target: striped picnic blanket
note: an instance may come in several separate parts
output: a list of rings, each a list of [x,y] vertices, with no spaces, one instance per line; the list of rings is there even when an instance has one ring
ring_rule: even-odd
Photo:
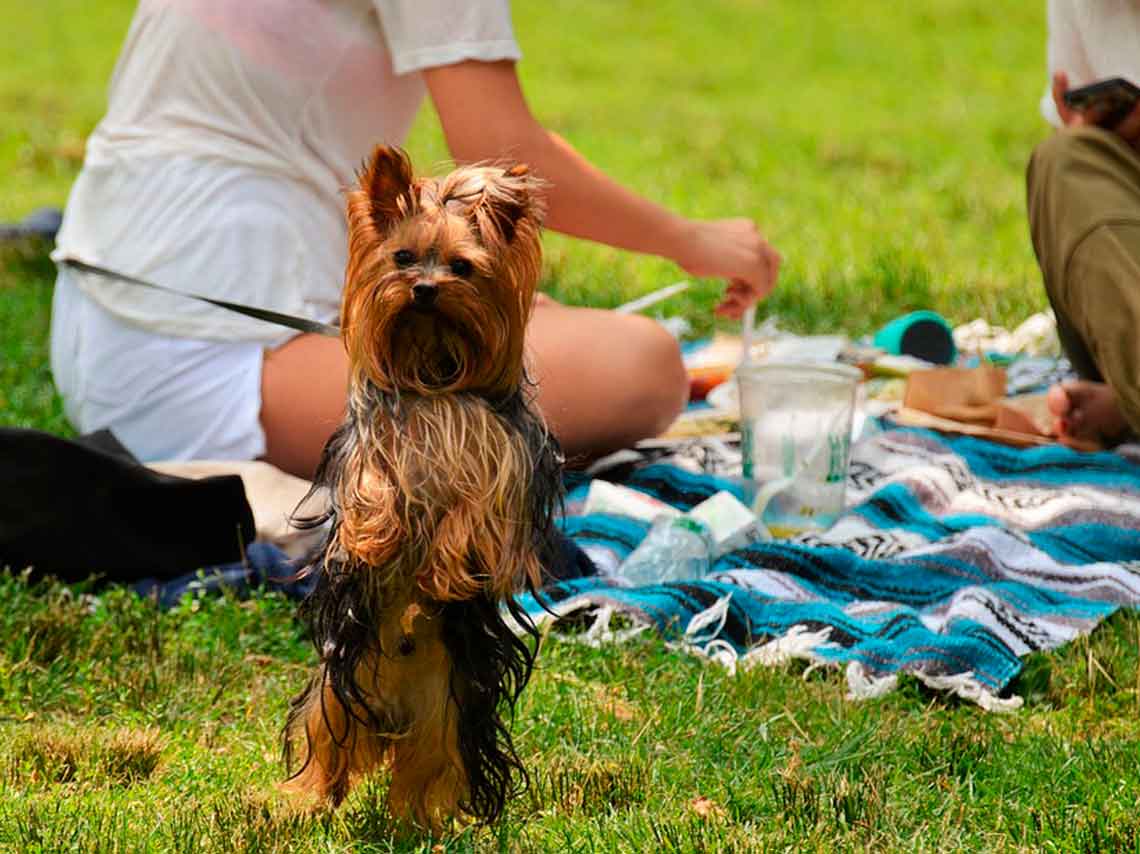
[[[1113,453],[1082,454],[1058,446],[1016,450],[980,440],[913,429],[886,429],[856,444],[849,472],[848,510],[828,532],[778,541],[756,542],[717,558],[709,576],[689,582],[624,589],[607,577],[644,536],[649,525],[626,517],[580,513],[588,481],[572,484],[563,530],[589,553],[603,574],[548,587],[542,603],[527,595],[521,603],[534,620],[582,624],[582,616],[593,616],[590,629],[573,637],[588,643],[616,641],[653,626],[673,644],[733,668],[779,663],[795,657],[844,668],[852,697],[876,696],[894,689],[901,672],[995,710],[1018,707],[1021,698],[1003,695],[1028,652],[1052,649],[1090,630],[1119,607],[1140,605],[1140,446],[1124,447]],[[668,456],[630,458],[605,476],[686,510],[720,489],[742,492],[728,474],[738,462],[731,447],[704,439]]]

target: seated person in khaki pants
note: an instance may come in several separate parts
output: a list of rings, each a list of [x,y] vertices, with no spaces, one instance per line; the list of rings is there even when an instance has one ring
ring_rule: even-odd
[[[1063,95],[1069,89],[1111,77],[1123,77],[1140,85],[1140,4],[1110,0],[1049,0],[1048,62],[1053,86],[1042,102],[1042,113],[1060,130],[1035,150],[1028,169],[1028,208],[1033,242],[1049,298],[1056,313],[1061,343],[1081,379],[1051,388],[1047,399],[1061,437],[1097,439],[1112,444],[1140,431],[1140,140],[1140,106],[1112,127],[1097,127],[1098,117],[1074,112],[1064,104]]]

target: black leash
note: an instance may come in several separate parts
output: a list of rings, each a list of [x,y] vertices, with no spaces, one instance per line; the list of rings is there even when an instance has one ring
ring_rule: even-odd
[[[298,317],[261,308],[211,298],[162,286],[72,258],[64,258],[61,263],[77,270],[144,287],[197,300],[259,320],[291,328],[302,332],[319,334],[334,337],[340,337],[341,331],[339,327],[310,319]]]

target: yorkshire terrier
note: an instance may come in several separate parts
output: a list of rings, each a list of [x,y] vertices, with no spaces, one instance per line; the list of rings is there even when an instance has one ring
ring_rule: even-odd
[[[439,179],[415,178],[405,153],[383,146],[376,149],[348,195],[349,255],[340,324],[351,368],[346,419],[329,440],[317,473],[316,488],[328,491],[329,512],[309,524],[331,523],[325,547],[306,572],[316,573],[316,587],[301,609],[321,661],[306,690],[293,701],[286,730],[286,762],[303,746],[304,756],[286,786],[338,804],[356,781],[383,764],[390,767],[389,807],[395,815],[434,828],[455,814],[491,823],[526,778],[503,716],[512,711],[533,667],[537,635],[512,598],[521,589],[538,585],[561,496],[561,453],[533,406],[533,389],[524,370],[524,335],[541,270],[541,188],[526,167],[467,166]]]

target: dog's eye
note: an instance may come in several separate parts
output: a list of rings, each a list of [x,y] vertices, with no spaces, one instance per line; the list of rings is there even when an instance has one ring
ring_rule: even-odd
[[[406,267],[414,263],[416,259],[415,255],[412,251],[405,249],[400,249],[395,252],[393,257],[398,267]]]
[[[450,269],[453,275],[463,278],[469,275],[472,270],[472,265],[470,261],[461,258],[457,258],[450,262]]]
[[[398,651],[401,656],[409,656],[415,652],[415,641],[411,636],[403,635],[400,639],[398,645]]]

